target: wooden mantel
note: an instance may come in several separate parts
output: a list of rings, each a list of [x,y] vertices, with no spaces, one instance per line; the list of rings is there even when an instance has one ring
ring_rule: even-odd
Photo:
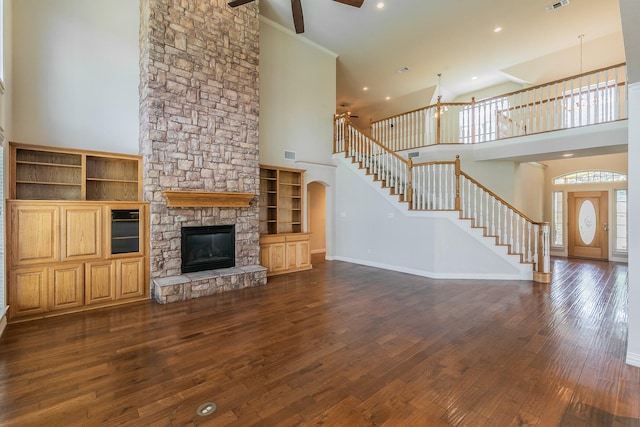
[[[256,196],[252,193],[230,192],[204,192],[177,190],[167,190],[162,192],[163,196],[168,200],[167,207],[237,207],[241,208],[250,206],[250,201]]]

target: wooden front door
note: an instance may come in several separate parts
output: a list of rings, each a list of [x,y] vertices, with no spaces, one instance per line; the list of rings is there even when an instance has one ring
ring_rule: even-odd
[[[608,260],[608,192],[578,192],[568,193],[568,256],[573,257],[600,259]]]

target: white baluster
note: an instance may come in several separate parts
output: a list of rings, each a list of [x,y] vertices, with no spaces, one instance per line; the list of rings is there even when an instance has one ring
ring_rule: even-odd
[[[533,236],[532,234],[533,242],[533,259],[532,259],[534,267],[534,271],[539,271],[538,258],[538,235],[540,232],[540,225],[538,224],[533,224]]]
[[[473,191],[473,215],[472,217],[474,221],[474,224],[478,225],[477,224],[477,220],[478,216],[477,211],[477,184],[476,186],[474,182]]]
[[[486,217],[485,212],[486,206],[484,206],[483,205],[483,200],[485,200],[486,194],[484,190],[480,188],[479,199],[479,225],[484,227],[485,225],[486,227],[485,215]],[[486,203],[484,203],[484,205],[486,205]]]
[[[509,209],[509,228],[508,237],[509,241],[511,254],[517,251],[517,249],[515,246],[515,239],[514,218],[514,213],[513,211]]]
[[[532,249],[533,244],[531,234],[532,230],[532,226],[531,222],[527,221],[526,222],[526,226],[527,232],[526,230],[527,238],[527,261],[531,263],[532,257]]]
[[[498,201],[497,202],[496,222],[497,226],[496,234],[498,237],[498,243],[500,244],[502,243],[502,239],[501,232],[502,231],[501,224],[501,217],[500,213],[501,213],[502,204]]]
[[[448,165],[443,165],[442,167],[444,170],[444,183],[443,187],[444,199],[444,209],[449,209],[449,197],[450,193],[449,188],[449,176]]]
[[[525,238],[526,232],[526,221],[525,219],[521,217],[522,231],[521,251],[523,258],[526,258],[527,251],[526,250],[525,244],[526,244]]]
[[[491,197],[490,200],[491,201],[490,205],[491,209],[490,218],[490,235],[495,236],[495,216],[497,199]]]

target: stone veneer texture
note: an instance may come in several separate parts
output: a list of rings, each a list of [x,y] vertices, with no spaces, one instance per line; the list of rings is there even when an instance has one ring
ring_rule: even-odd
[[[236,224],[236,266],[259,265],[259,228],[257,196],[248,208],[168,208],[162,190],[186,190],[216,192],[245,192],[259,195],[258,125],[259,103],[258,59],[259,53],[258,12],[257,2],[236,8],[227,7],[227,0],[141,0],[140,61],[140,152],[143,158],[143,180],[144,200],[150,202],[150,279],[180,275],[181,226]]]

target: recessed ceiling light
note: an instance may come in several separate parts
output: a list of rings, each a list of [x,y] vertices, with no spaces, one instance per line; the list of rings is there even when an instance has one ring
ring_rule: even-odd
[[[566,153],[561,156],[565,157],[571,157],[575,154],[571,153]]]
[[[368,91],[369,89],[369,88],[365,86],[365,87],[362,88],[363,91]]]
[[[378,2],[376,6],[379,9],[383,9],[385,6],[384,2]]]
[[[475,80],[479,77],[475,76],[474,76],[470,79]]]
[[[493,31],[496,33],[498,33],[502,31],[502,27],[498,27],[500,26],[496,27],[495,27]]]
[[[386,101],[387,99],[387,101],[391,99],[390,95],[389,97],[388,95],[385,99]]]

